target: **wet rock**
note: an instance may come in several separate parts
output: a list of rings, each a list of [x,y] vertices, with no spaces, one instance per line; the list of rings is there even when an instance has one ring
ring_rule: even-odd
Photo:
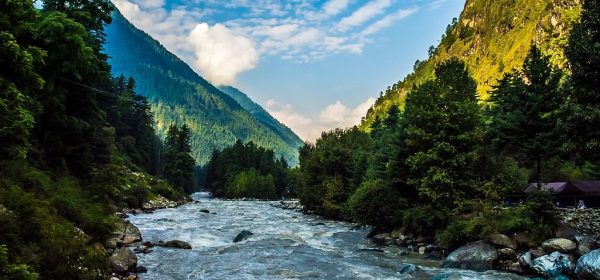
[[[576,276],[580,279],[593,280],[600,280],[600,249],[596,249],[582,256],[577,262],[575,272]]]
[[[207,213],[207,214],[211,212],[207,209],[201,209],[200,212],[203,213]]]
[[[497,250],[500,257],[500,258],[505,259],[513,259],[516,257],[516,253],[513,249],[509,248],[502,248]]]
[[[571,260],[570,256],[563,254],[559,252],[553,252],[552,254],[540,257],[533,260],[532,270],[541,275],[548,277],[554,277],[567,274],[571,274],[575,268]]]
[[[532,249],[528,251],[531,255],[531,258],[534,259],[539,257],[544,256],[547,254],[544,250],[538,249]]]
[[[533,265],[532,257],[531,252],[527,252],[518,257],[519,264],[522,265],[520,266],[526,269],[530,269]]]
[[[138,280],[139,278],[137,275],[133,274],[131,276],[130,274],[127,278],[127,280]]]
[[[110,259],[113,270],[118,273],[125,273],[129,271],[134,271],[137,265],[137,258],[135,254],[128,248],[121,248],[115,250],[111,256]]]
[[[433,250],[435,251],[428,252],[424,259],[429,260],[442,260],[443,258],[443,256],[442,252],[438,250]]]
[[[234,238],[233,242],[235,243],[240,242],[248,238],[253,235],[253,233],[247,230],[243,230]]]
[[[315,226],[325,226],[325,223],[320,222],[315,224],[313,225]]]
[[[172,201],[160,195],[157,196],[157,197],[147,202],[142,205],[142,210],[151,212],[152,211],[156,209],[171,208],[177,207],[177,206],[182,204],[182,202],[178,202]]]
[[[155,245],[157,246],[171,248],[188,249],[192,249],[192,246],[187,242],[179,240],[172,240],[170,241],[160,241],[156,244]]]
[[[136,253],[148,254],[149,253],[153,251],[151,250],[150,250],[148,246],[140,245],[133,249],[133,252]]]
[[[493,269],[494,265],[498,258],[497,250],[489,244],[482,241],[477,242],[471,243],[461,247],[450,254],[444,262],[442,267],[447,268],[458,268],[479,271],[484,271]]]
[[[547,252],[553,252],[557,251],[563,253],[569,253],[573,251],[577,248],[577,244],[574,242],[568,239],[562,238],[553,238],[555,239],[550,239],[543,242],[542,244],[542,248]]]
[[[558,238],[562,238],[567,239],[574,241],[575,241],[575,237],[579,234],[578,233],[575,229],[570,226],[566,224],[561,224],[556,228],[555,232],[555,236]]]
[[[513,249],[513,250],[517,248],[516,244],[511,238],[507,236],[502,234],[497,233],[489,236],[489,243],[497,247],[498,248],[508,248]]]
[[[413,264],[403,264],[401,268],[397,271],[401,274],[411,274],[421,270],[415,265]]]
[[[136,273],[145,273],[149,270],[146,267],[142,266],[137,266],[136,271]]]
[[[424,255],[425,253],[426,247],[422,246],[423,247],[419,247],[418,251],[420,255]]]
[[[403,230],[401,228],[397,228],[393,230],[392,230],[391,234],[390,232],[391,237],[396,239],[401,238],[399,237],[403,235]]]
[[[395,245],[395,239],[391,237],[387,237],[383,240],[385,240],[385,245]]]
[[[395,241],[394,241],[397,246],[404,246],[405,244],[404,240],[400,239],[395,239]]]
[[[596,249],[596,240],[594,237],[590,236],[583,236],[579,235],[575,237],[578,245],[577,246],[576,252],[575,252],[577,256],[582,256],[590,252],[595,249]]]
[[[381,233],[372,237],[371,239],[375,244],[384,245],[386,244],[386,238],[390,238],[390,234],[388,233]]]
[[[116,225],[115,231],[113,233],[113,239],[117,239],[125,245],[133,243],[142,241],[141,233],[139,229],[129,221],[119,220]],[[112,243],[116,241],[110,241],[112,246]],[[108,247],[113,248],[115,247]],[[118,241],[115,242],[118,243]]]
[[[398,254],[401,256],[406,256],[410,254],[408,250],[402,249],[401,249]]]

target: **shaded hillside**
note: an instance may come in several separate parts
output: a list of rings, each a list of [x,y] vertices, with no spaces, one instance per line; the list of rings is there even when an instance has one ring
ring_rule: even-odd
[[[218,88],[231,97],[246,110],[252,114],[259,122],[270,128],[281,138],[290,145],[298,147],[303,146],[303,140],[294,133],[291,129],[280,122],[268,113],[265,109],[249,98],[246,94],[231,86],[222,86]]]
[[[138,92],[148,98],[156,118],[158,131],[163,135],[171,123],[187,124],[191,131],[191,139],[195,160],[201,165],[206,163],[214,149],[221,149],[231,145],[238,139],[245,141],[252,141],[260,146],[274,150],[277,154],[282,155],[293,165],[297,162],[297,144],[290,143],[287,139],[281,138],[277,129],[264,124],[247,111],[232,98],[215,87],[198,75],[185,63],[167,50],[158,42],[129,22],[117,10],[113,14],[113,22],[106,28],[107,40],[105,50],[110,57],[109,62],[115,75],[122,74],[136,78]]]
[[[369,110],[362,127],[366,129],[376,116],[383,116],[389,107],[393,104],[403,105],[407,93],[412,87],[432,78],[435,64],[453,57],[458,57],[466,62],[478,84],[478,92],[481,99],[488,100],[488,92],[503,74],[521,66],[532,44],[538,45],[544,53],[551,55],[551,62],[557,67],[566,68],[566,60],[563,52],[570,28],[579,19],[580,5],[578,0],[571,1],[559,0],[467,0],[459,19],[449,25],[437,48],[433,47],[429,50],[430,58],[425,61],[417,61],[414,66],[414,72],[387,89],[383,96],[379,98],[373,108]]]

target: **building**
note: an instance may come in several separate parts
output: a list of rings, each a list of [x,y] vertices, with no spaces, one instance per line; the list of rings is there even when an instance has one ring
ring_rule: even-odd
[[[555,204],[560,207],[577,207],[582,200],[586,208],[600,208],[600,181],[575,181],[573,182],[559,182],[543,183],[541,189],[543,191],[547,191],[551,192]],[[539,191],[537,183],[532,183],[524,191],[526,195],[530,195]]]

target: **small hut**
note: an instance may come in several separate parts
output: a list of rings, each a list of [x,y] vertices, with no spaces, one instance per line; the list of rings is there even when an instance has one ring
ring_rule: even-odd
[[[552,194],[554,203],[560,207],[577,207],[582,200],[585,206],[585,207],[600,208],[600,181],[575,181],[573,182],[559,182],[543,183],[541,187],[541,191],[548,191]],[[532,183],[524,191],[527,195],[535,193],[539,191],[537,183]]]

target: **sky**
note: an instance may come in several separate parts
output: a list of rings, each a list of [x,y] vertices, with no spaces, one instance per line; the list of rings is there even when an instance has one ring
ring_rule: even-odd
[[[232,85],[245,93],[306,141],[314,141],[324,131],[340,127],[344,128],[358,124],[381,92],[410,73],[416,59],[426,59],[428,46],[437,45],[446,27],[462,10],[465,0],[206,0],[112,0],[121,13],[136,26],[146,32],[187,63],[200,75],[215,85]]]

